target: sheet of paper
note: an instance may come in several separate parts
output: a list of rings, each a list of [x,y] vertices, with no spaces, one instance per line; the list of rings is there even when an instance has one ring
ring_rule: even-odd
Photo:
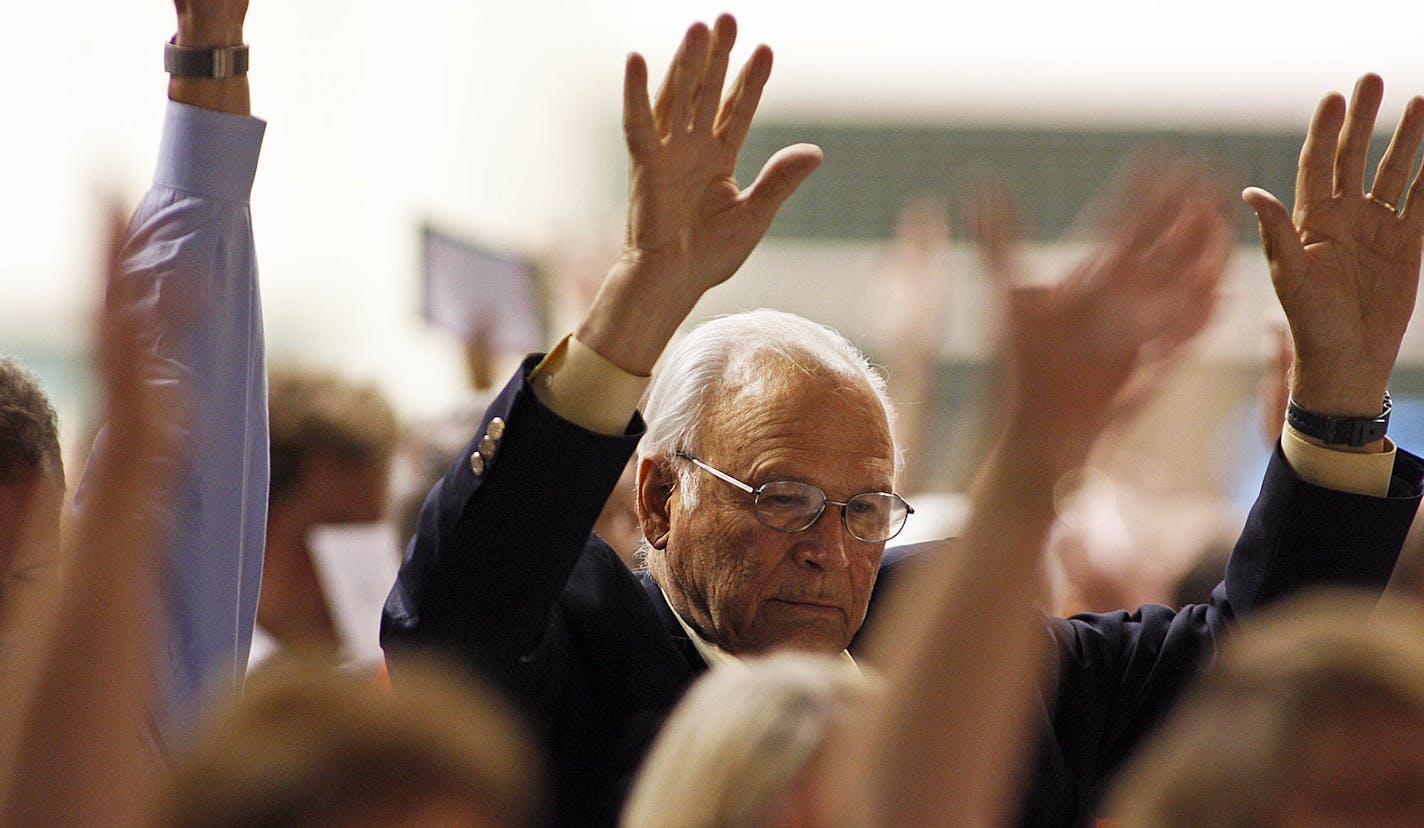
[[[423,249],[425,273],[425,314],[431,321],[457,334],[466,342],[479,341],[493,354],[543,350],[547,345],[542,316],[536,297],[535,272],[532,263],[522,258],[488,249],[427,227],[423,232]]]
[[[381,611],[398,571],[401,551],[394,524],[382,523],[327,524],[313,527],[308,536],[308,548],[334,624],[346,655],[358,663],[379,663],[383,657],[378,641]]]

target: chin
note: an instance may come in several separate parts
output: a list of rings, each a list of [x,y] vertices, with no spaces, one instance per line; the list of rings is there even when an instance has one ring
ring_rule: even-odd
[[[806,630],[782,636],[759,649],[764,652],[784,650],[835,655],[845,650],[848,644],[848,638],[838,631],[834,633],[823,631]]]

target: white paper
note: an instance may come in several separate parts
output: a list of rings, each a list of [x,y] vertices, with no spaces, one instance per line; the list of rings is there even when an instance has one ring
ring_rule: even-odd
[[[393,523],[372,523],[326,524],[313,527],[308,534],[308,545],[314,567],[326,598],[327,605],[345,654],[357,663],[379,663],[383,657],[379,642],[379,628],[382,609],[399,570],[400,546]]]
[[[515,256],[499,253],[427,228],[424,232],[425,290],[425,313],[431,321],[457,334],[465,341],[483,341],[493,354],[543,350],[547,342],[535,296],[534,269],[530,262]]]

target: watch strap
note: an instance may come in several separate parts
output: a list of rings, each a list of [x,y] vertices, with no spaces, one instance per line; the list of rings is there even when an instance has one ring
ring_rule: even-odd
[[[248,72],[249,52],[247,44],[228,46],[200,48],[180,47],[171,39],[164,47],[164,70],[175,77],[221,79],[244,75]]]
[[[1286,419],[1289,425],[1301,434],[1318,440],[1326,446],[1344,446],[1359,447],[1383,438],[1386,434],[1392,407],[1391,399],[1387,391],[1383,397],[1381,414],[1371,417],[1349,417],[1318,414],[1302,407],[1292,399],[1288,402]]]

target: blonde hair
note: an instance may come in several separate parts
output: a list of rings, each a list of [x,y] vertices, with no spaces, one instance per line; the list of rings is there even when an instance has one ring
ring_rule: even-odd
[[[855,667],[839,657],[799,653],[782,653],[719,664],[694,684],[660,732],[636,780],[621,820],[622,828],[741,828],[763,824],[823,743],[833,723],[868,697],[873,686]]]
[[[316,826],[385,808],[407,812],[433,802],[457,805],[461,811],[504,826],[533,826],[541,813],[541,789],[531,742],[494,693],[435,663],[402,660],[396,690],[381,687],[369,676],[340,671],[323,662],[303,662],[279,656],[248,679],[241,702],[216,714],[197,747],[177,764],[158,824],[172,828],[221,828],[225,826]]]
[[[1116,817],[1125,826],[1210,828],[1267,824],[1282,800],[1294,793],[1284,789],[1306,736],[1323,722],[1350,715],[1362,704],[1393,707],[1424,723],[1424,614],[1416,604],[1339,591],[1304,596],[1249,620],[1224,649],[1222,659],[1135,758],[1116,786],[1105,815]]]

